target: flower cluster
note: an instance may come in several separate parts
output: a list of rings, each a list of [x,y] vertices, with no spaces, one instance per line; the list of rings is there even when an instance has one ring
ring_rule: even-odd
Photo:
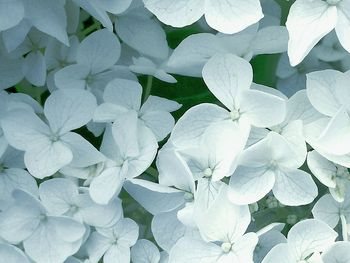
[[[319,263],[350,262],[350,102],[350,0],[297,0],[289,2],[268,0],[0,0],[0,262],[13,263]]]

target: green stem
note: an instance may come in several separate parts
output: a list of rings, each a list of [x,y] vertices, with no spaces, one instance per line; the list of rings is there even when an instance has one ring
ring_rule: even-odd
[[[151,76],[148,76],[147,81],[146,89],[145,89],[143,98],[143,102],[145,102],[150,95],[151,93],[153,81],[153,76],[149,75]]]
[[[86,28],[82,31],[82,35],[85,36],[94,31],[95,30],[100,29],[101,25],[101,23],[99,22],[95,22],[95,23]]]
[[[341,213],[340,217],[342,229],[342,233],[343,241],[347,242],[348,240],[348,229],[346,219],[344,215],[342,214]]]

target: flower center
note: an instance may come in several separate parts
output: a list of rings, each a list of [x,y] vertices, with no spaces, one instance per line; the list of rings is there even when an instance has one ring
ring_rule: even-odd
[[[51,134],[49,138],[51,142],[55,142],[59,141],[60,137],[58,134],[54,133],[55,134]]]
[[[92,75],[88,75],[85,80],[88,85],[89,83],[89,85],[93,83],[94,79]]]
[[[240,115],[239,110],[235,109],[230,112],[230,117],[232,121],[235,121],[239,119],[240,117]]]
[[[232,245],[231,243],[225,242],[226,243],[222,243],[221,248],[224,253],[227,253],[231,251]]]
[[[270,162],[269,169],[272,170],[276,170],[278,167],[278,165],[276,161],[275,160],[271,160]]]
[[[184,198],[186,202],[192,202],[194,199],[194,195],[190,192],[185,192],[184,194]]]
[[[212,169],[210,168],[206,168],[203,172],[204,176],[207,177],[211,177],[213,173]]]

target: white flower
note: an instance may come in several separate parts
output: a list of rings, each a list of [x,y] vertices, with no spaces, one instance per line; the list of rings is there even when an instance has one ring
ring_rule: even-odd
[[[121,218],[112,228],[96,228],[97,232],[93,232],[90,236],[85,245],[85,249],[86,249],[89,255],[89,259],[93,262],[98,262],[103,256],[103,263],[111,263],[115,262],[122,263],[130,263],[130,247],[136,243],[139,233],[139,229],[137,224],[132,220],[128,218]]]
[[[103,204],[108,204],[120,191],[125,180],[131,179],[140,175],[150,166],[156,155],[158,146],[153,134],[146,128],[139,125],[136,128],[136,133],[129,129],[129,127],[124,123],[120,123],[120,128],[115,136],[112,135],[111,126],[106,129],[101,147],[101,151],[108,159],[103,171],[96,177],[92,179],[89,189],[90,196],[96,203]]]
[[[289,39],[288,53],[292,67],[299,64],[310,51],[317,43],[324,36],[334,29],[343,47],[348,51],[350,51],[350,42],[346,32],[349,30],[349,6],[350,2],[347,0],[328,0],[324,1],[320,0],[297,0],[290,9],[286,25],[289,32],[290,40]]]
[[[283,234],[281,232],[286,224],[278,223],[273,223],[269,225],[256,232],[259,238],[259,240],[254,251],[254,263],[260,263],[272,248],[278,244],[287,242],[287,240]]]
[[[29,22],[29,28],[25,34],[28,33],[29,29],[33,26],[40,31],[53,37],[65,44],[68,45],[68,37],[66,31],[67,22],[66,19],[66,13],[64,7],[64,1],[48,0],[20,0],[10,1],[2,0],[0,3],[0,14],[1,18],[0,23],[0,31],[8,29],[11,30],[16,30],[20,22]]]
[[[325,154],[341,156],[350,153],[349,132],[350,131],[349,104],[347,99],[349,95],[349,91],[347,88],[347,84],[350,78],[350,74],[332,70],[325,70],[307,74],[307,94],[311,103],[316,110],[324,116],[316,121],[305,127],[305,131],[306,141],[316,150],[330,160],[334,161],[334,159],[329,157]]]
[[[54,82],[54,76],[57,71],[67,66],[75,63],[76,61],[77,50],[79,45],[79,39],[75,36],[71,36],[69,39],[69,47],[66,46],[54,39],[50,39],[45,50],[45,58],[47,69],[49,72],[47,76],[47,86],[51,92],[57,88]]]
[[[249,27],[243,31],[232,35],[228,35],[219,33],[215,35],[210,33],[200,33],[191,35],[184,39],[175,49],[171,55],[167,63],[168,71],[169,72],[186,76],[202,77],[202,70],[204,66],[210,58],[217,54],[231,53],[241,57],[249,61],[254,56],[261,54],[268,54],[281,53],[287,50],[288,33],[285,27],[279,26],[272,26],[261,29],[258,28],[258,23]]]
[[[1,145],[0,148],[0,210],[4,210],[6,208],[11,204],[12,198],[12,191],[16,189],[21,189],[26,191],[30,193],[35,196],[39,195],[38,194],[38,189],[37,184],[35,180],[28,172],[24,170],[23,155],[21,152],[16,150],[9,146]]]
[[[153,76],[163,81],[171,83],[175,83],[176,79],[168,73],[166,63],[170,54],[165,32],[158,21],[158,23],[149,16],[144,8],[137,8],[117,18],[116,23],[116,31],[118,35],[124,43],[135,50],[136,54],[133,52],[128,52],[128,50],[124,48],[123,50],[124,60],[127,56],[130,70],[136,73]]]
[[[23,246],[27,255],[37,263],[48,263],[46,262],[58,263],[62,262],[71,255],[78,251],[85,233],[86,229],[82,224],[68,217],[52,216],[48,215],[45,209],[39,201],[29,194],[20,190],[16,190],[12,193],[15,200],[12,206],[0,214],[0,236],[12,244],[17,244],[23,241]]]
[[[230,129],[232,132],[232,136],[239,136],[243,145],[245,144],[252,125],[258,127],[267,127],[276,125],[282,122],[285,117],[285,100],[275,95],[251,88],[253,74],[251,65],[247,61],[232,54],[220,55],[213,56],[203,69],[203,78],[211,92],[225,105],[228,110],[213,104],[201,104],[191,108],[180,119],[175,126],[171,137],[172,143],[177,147],[186,147],[197,144],[201,137],[210,126],[217,125],[222,129]]]
[[[342,234],[343,241],[347,241],[349,236],[350,232],[347,225],[349,224],[350,220],[350,203],[349,199],[350,193],[350,188],[348,188],[345,196],[347,199],[343,202],[339,202],[334,199],[329,193],[321,197],[314,206],[312,210],[313,217],[317,219],[321,220],[329,225],[330,227],[335,228],[339,222],[341,222]]]
[[[45,101],[44,114],[48,123],[43,122],[39,117],[32,112],[28,111],[20,110],[9,112],[6,117],[1,120],[2,127],[6,138],[11,146],[20,150],[25,151],[24,160],[28,171],[34,176],[38,178],[43,178],[53,174],[66,165],[73,161],[78,167],[86,162],[85,158],[95,156],[100,154],[95,148],[82,137],[76,133],[70,132],[70,130],[76,129],[86,124],[91,118],[96,105],[96,98],[86,91],[74,89],[76,90],[56,91]]]
[[[174,125],[175,121],[170,113],[180,108],[182,106],[175,101],[171,101],[157,96],[149,96],[141,107],[142,87],[138,82],[134,81],[119,79],[115,79],[108,84],[103,94],[104,103],[98,106],[94,114],[94,122],[113,122],[113,134],[117,135],[118,131],[122,125],[130,125],[131,129],[127,132],[132,134],[137,132],[136,126],[141,125],[152,131],[158,141],[163,140],[170,132]]]
[[[267,137],[247,149],[241,154],[238,167],[230,179],[229,197],[232,202],[239,204],[248,204],[253,203],[259,200],[272,190],[277,200],[285,205],[296,206],[311,203],[317,197],[318,189],[309,173],[296,169],[303,164],[303,160],[295,156],[296,152],[291,148],[289,143],[280,135],[274,132],[270,132]]]
[[[250,25],[259,21],[263,16],[259,0],[187,0],[174,2],[171,0],[144,0],[145,7],[155,14],[159,20],[166,24],[176,27],[181,27],[189,25],[197,21],[204,15],[207,22],[211,27],[223,33],[230,34],[238,32]]]
[[[224,263],[233,262],[240,262],[244,263],[253,262],[253,251],[258,241],[258,236],[254,233],[250,233],[244,234],[251,220],[250,214],[248,206],[238,206],[231,204],[227,198],[227,188],[223,186],[212,205],[208,208],[202,207],[198,207],[195,219],[203,240],[185,237],[180,239],[170,251],[169,263],[173,263],[192,262],[196,263],[203,262],[220,262]]]
[[[307,96],[305,90],[298,92],[286,101],[286,116],[283,122],[275,126],[266,129],[258,128],[252,128],[248,141],[247,146],[249,146],[266,137],[267,134],[271,131],[275,132],[283,136],[288,143],[291,148],[295,153],[295,158],[298,158],[298,163],[302,163],[305,161],[307,153],[307,149],[303,133],[303,123],[312,120],[316,119],[317,113],[308,101]],[[279,96],[283,97],[282,95]]]
[[[350,174],[347,168],[336,164],[328,160],[315,151],[308,152],[307,162],[308,166],[311,171],[320,181],[322,183],[328,187],[330,192],[334,199],[340,202],[344,201],[346,189],[350,186]]]
[[[123,76],[124,72],[120,66],[115,66],[120,56],[121,48],[120,43],[116,35],[106,29],[101,29],[91,34],[82,41],[78,47],[76,58],[77,64],[70,65],[56,72],[54,79],[56,86],[60,89],[87,89],[94,93],[98,100],[102,100],[102,94],[104,89],[108,82],[117,77]]]
[[[56,178],[41,183],[39,189],[40,198],[42,203],[51,215],[59,216],[64,215],[72,217],[78,221],[83,223],[83,222],[91,226],[100,227],[109,227],[115,224],[122,216],[121,200],[114,200],[106,205],[100,205],[93,202],[90,197],[88,191],[82,192],[70,179]]]
[[[319,252],[320,253],[327,249],[334,241],[337,236],[337,233],[324,223],[318,220],[310,219],[301,221],[294,226],[292,228],[288,233],[287,239],[287,243],[281,243],[274,247],[267,255],[261,263],[274,263],[278,262],[289,263],[322,262]]]

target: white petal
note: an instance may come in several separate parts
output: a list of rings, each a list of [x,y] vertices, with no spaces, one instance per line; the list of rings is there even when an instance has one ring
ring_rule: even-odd
[[[153,218],[151,226],[152,228],[152,232],[157,243],[161,248],[168,252],[169,252],[179,239],[185,236],[191,235],[198,230],[186,227],[183,223],[181,223],[177,217],[178,210],[174,210],[169,212],[156,214]]]
[[[116,243],[123,245],[123,247],[127,247],[128,248],[134,245],[136,242],[138,238],[139,234],[139,228],[137,223],[131,219],[129,218],[122,218],[111,228],[108,229],[104,228],[97,228],[97,231],[103,235],[107,237],[112,238],[113,241],[119,241]]]
[[[268,54],[281,53],[287,51],[288,41],[288,32],[286,28],[281,26],[268,26],[270,27],[263,28],[259,30],[253,43],[251,48],[256,55],[261,54]]]
[[[200,33],[198,34],[193,34],[184,39],[175,49],[168,60],[167,65],[169,72],[187,76],[200,77],[202,76],[202,70],[206,62],[213,56],[218,53],[223,53],[226,51],[225,48],[220,45],[219,40],[215,35],[207,33]]]
[[[48,139],[43,143],[32,146],[29,150],[25,152],[24,161],[28,170],[34,177],[42,179],[42,178],[53,175],[55,173],[60,169],[71,162],[73,158],[73,154],[69,147],[60,141],[52,142]]]
[[[24,75],[29,82],[36,86],[42,86],[45,84],[46,76],[46,66],[45,59],[43,55],[40,51],[35,51],[37,52],[31,52],[26,56],[22,65],[22,70]]]
[[[289,99],[287,102],[287,110],[286,117],[285,121],[302,120],[304,124],[307,124],[317,119],[320,115],[320,113],[316,111],[316,109],[312,106],[308,97],[307,94],[306,90],[302,90],[297,92],[291,97]]]
[[[337,22],[335,30],[340,43],[349,53],[350,50],[350,42],[347,36],[347,33],[350,27],[350,18],[349,20],[350,10],[348,5],[349,4],[345,2],[343,3],[339,3],[339,5],[337,11]]]
[[[15,202],[11,207],[4,211],[0,215],[0,236],[4,239],[11,243],[16,244],[21,242],[32,235],[39,225],[40,221],[39,216],[45,213],[44,209],[39,202],[39,201],[29,194],[23,191],[19,190],[14,190],[13,195]]]
[[[150,95],[147,99],[142,106],[140,110],[140,114],[153,111],[159,111],[157,110],[171,112],[178,110],[183,106],[175,101],[169,100],[165,98]]]
[[[98,232],[94,231],[95,232],[92,232],[87,240],[84,245],[87,254],[89,258],[92,262],[97,262],[102,258],[105,253],[111,246],[111,240],[107,237],[103,235]]]
[[[270,251],[263,260],[262,263],[292,263],[296,262],[291,253],[289,249],[287,244],[279,244],[270,250]]]
[[[282,136],[287,140],[293,151],[295,151],[295,156],[298,160],[296,161],[300,164],[304,164],[307,154],[307,148],[304,137],[303,132],[303,124],[301,120],[294,120],[296,121],[291,121],[288,125],[284,127],[281,133]]]
[[[158,263],[160,259],[160,254],[158,248],[151,242],[145,239],[141,239],[137,241],[137,243],[132,247],[131,252],[131,258],[133,263]]]
[[[293,254],[296,258],[304,258],[308,256],[314,252],[321,252],[325,250],[329,246],[333,243],[338,235],[336,232],[327,225],[321,221],[313,219],[308,219],[298,222],[288,233],[288,244]]]
[[[105,90],[103,95],[104,101],[122,106],[128,109],[137,111],[140,109],[142,90],[142,86],[138,82],[129,80],[121,79],[115,79],[108,84]]]
[[[75,3],[78,5],[88,13],[90,14],[99,21],[100,21],[102,25],[112,31],[113,30],[113,26],[111,21],[106,11],[101,9],[100,2],[81,0],[74,0],[74,4]]]
[[[218,196],[209,209],[203,209],[203,207],[195,207],[194,217],[201,234],[206,241],[216,241],[227,242],[232,244],[240,239],[245,232],[251,220],[250,212],[248,206],[240,206],[232,204],[228,199],[227,194],[227,187],[222,187]]]
[[[337,19],[337,10],[336,6],[331,6],[327,3],[323,1],[317,1],[299,0],[294,3],[290,9],[286,25],[289,32],[289,38],[288,53],[292,67],[300,63],[321,38],[331,31],[335,27]]]
[[[10,145],[20,150],[26,150],[30,148],[35,145],[41,144],[45,144],[47,141],[47,136],[49,133],[49,129],[47,125],[36,115],[32,112],[20,110],[9,112],[6,117],[1,119],[2,128],[4,132],[6,138]]]
[[[140,154],[139,137],[141,132],[139,126],[138,115],[136,111],[129,111],[124,114],[120,115],[112,126],[111,130],[115,143],[118,147],[120,151],[123,156],[123,159],[129,157],[134,157]],[[107,134],[105,136],[108,141]]]
[[[242,92],[240,99],[240,112],[243,118],[248,118],[251,124],[257,127],[270,127],[276,125],[280,123],[285,119],[286,107],[286,102],[282,98],[263,92],[256,90],[250,90]]]
[[[156,137],[157,141],[161,141],[162,140],[172,131],[173,127],[174,127],[175,121],[171,114],[167,112],[161,111],[154,111],[150,112],[147,112],[141,115],[139,119],[143,120],[145,125],[152,130]]]
[[[333,197],[329,194],[326,194],[320,198],[314,206],[312,210],[313,217],[326,223],[332,228],[336,227],[340,219],[340,214],[339,216],[341,205],[341,204],[335,201]]]
[[[24,7],[21,1],[17,0],[13,1],[1,1],[0,6],[0,31],[2,31],[6,30],[15,26],[23,19],[24,15]]]
[[[103,262],[106,263],[112,263],[116,261],[122,263],[129,263],[130,261],[130,248],[127,246],[123,244],[117,244],[108,249],[103,258]]]
[[[115,1],[111,0],[101,0],[103,1],[98,1],[99,5],[109,12],[115,14],[120,14],[127,10],[130,5],[132,1],[132,0]]]
[[[71,130],[79,128],[87,123],[92,119],[93,113],[95,109],[97,104],[96,99],[91,93],[84,90],[76,89],[70,90],[58,90],[52,93],[48,98],[45,103],[44,109],[44,113],[50,124],[52,131],[57,133],[62,134]]]
[[[62,136],[62,141],[63,141],[68,144],[73,154],[73,158],[71,163],[70,164],[71,166],[84,168],[95,164],[101,162],[105,160],[105,157],[89,142],[80,135],[76,133],[70,132]]]
[[[145,0],[144,3],[146,8],[152,12],[160,21],[166,24],[170,25],[174,27],[183,27],[191,24],[197,21],[204,13],[204,4],[202,0],[187,0],[175,2],[171,0]]]
[[[217,30],[223,33],[230,34],[236,33],[257,22],[263,17],[263,15],[260,3],[258,0],[206,0],[205,3],[205,17],[208,25]]]
[[[337,242],[331,246],[322,254],[322,258],[324,263],[345,263],[350,262],[350,253],[349,255],[350,243],[348,242],[344,242],[340,241],[338,242]]]
[[[78,195],[77,204],[79,208],[79,213],[81,213],[83,221],[87,224],[92,226],[99,227],[110,227],[116,223],[122,217],[122,213],[121,200],[117,198],[111,202],[106,205],[100,205],[93,202],[88,193]]]
[[[333,70],[325,70],[321,71],[318,71],[307,74],[307,95],[311,103],[316,110],[325,115],[330,116],[334,116],[341,106],[341,105],[336,95],[336,91],[340,86],[343,82],[345,77],[341,72]]]
[[[311,171],[315,176],[317,178],[325,185],[329,187],[334,188],[336,187],[336,184],[334,180],[333,181],[333,176],[336,174],[337,170],[336,166],[331,162],[321,155],[316,151],[312,151],[308,153],[307,162],[308,166]]]
[[[255,202],[259,200],[264,197],[267,193],[271,191],[275,183],[275,176],[274,171],[267,168],[261,167],[252,167],[238,166],[235,172],[230,179],[230,184],[228,194],[230,200],[234,203],[243,205],[244,204],[250,204]]]
[[[121,171],[120,167],[113,167],[107,169],[98,176],[99,177],[94,178],[90,185],[89,192],[91,197],[96,203],[105,205],[109,203],[115,195],[119,193],[123,185],[125,178],[122,178]]]
[[[186,263],[190,262],[203,263],[216,263],[219,259],[223,253],[221,247],[213,243],[208,243],[198,239],[194,239],[185,237],[179,240],[175,245],[170,252],[169,259],[169,263]]]
[[[113,33],[106,29],[102,29],[94,32],[84,39],[81,43],[78,49],[77,56],[77,60],[78,64],[87,65],[90,69],[92,74],[97,73],[110,68],[116,63],[120,56],[121,48],[118,38]]]
[[[70,65],[56,72],[54,76],[54,80],[56,85],[59,89],[85,89],[86,87],[86,79],[89,74],[89,68],[85,65],[73,64],[75,65]]]
[[[2,244],[0,244],[0,258],[5,261],[3,262],[10,263],[30,263],[29,259],[27,257],[21,250],[14,246]]]
[[[93,117],[93,121],[96,122],[100,123],[101,122],[113,122],[117,119],[119,115],[126,113],[128,110],[122,106],[117,105],[112,103],[110,103],[106,102],[108,103],[103,103],[98,106],[95,111]]]
[[[259,239],[255,232],[254,233],[250,232],[250,233],[245,234],[237,240],[235,244],[232,246],[232,250],[237,257],[240,263],[241,262],[253,262],[253,253]]]
[[[163,59],[167,58],[169,50],[168,45],[166,39],[166,35],[162,27],[158,23],[151,19],[142,17],[134,14],[135,15],[131,15],[119,17],[116,28],[117,33],[122,40],[128,45],[144,55],[153,57],[159,59]]]
[[[173,150],[162,150],[158,152],[157,162],[157,166],[159,174],[159,181],[161,185],[165,179],[169,186],[174,186],[179,189],[192,193],[194,193],[195,189],[195,184],[193,176],[187,164],[184,159],[180,155],[180,154]]]
[[[150,182],[145,180],[137,179],[133,179],[125,182],[124,187],[127,192],[139,203],[149,212],[154,215],[161,213],[170,211],[176,209],[184,203],[184,192],[176,189]]]
[[[27,254],[34,260],[39,263],[56,262],[62,262],[75,253],[79,248],[81,244],[81,240],[85,232],[85,227],[79,223],[70,218],[60,217],[49,217],[46,222],[42,222],[34,234],[23,242],[23,245]]]
[[[70,208],[71,204],[73,203],[74,197],[78,195],[78,188],[71,180],[60,178],[55,178],[44,182],[40,184],[39,192],[42,203],[49,212],[53,215],[57,216],[62,215],[67,212]]]
[[[38,189],[37,184],[34,178],[26,171],[22,169],[14,168],[10,168],[0,173],[0,210],[1,208],[1,203],[4,201],[8,201],[12,199],[11,195],[12,191],[16,189],[20,189],[28,192],[35,196],[37,196]]]
[[[206,64],[203,69],[203,78],[205,82],[210,90],[227,108],[231,110],[235,108],[235,98],[238,92],[244,90],[249,89],[252,82],[253,74],[251,65],[245,60],[237,56],[230,54],[220,54],[211,58]]]
[[[177,147],[187,147],[190,145],[194,145],[199,142],[201,137],[210,126],[214,124],[229,118],[229,112],[222,108],[216,105],[206,103],[197,105],[189,109],[178,121],[174,127],[171,136],[172,143]]]
[[[22,66],[23,60],[22,58],[16,59],[11,59],[4,56],[0,55],[0,89],[5,89],[17,84],[24,76],[22,70]]]
[[[273,188],[273,192],[275,196],[282,204],[290,206],[296,206],[308,204],[312,202],[316,198],[318,194],[318,189],[311,176],[311,175],[301,170],[296,169],[294,170],[280,170],[277,174],[276,178],[276,182]]]
[[[50,1],[42,0],[30,0],[23,2],[25,9],[25,17],[29,19],[34,26],[41,31],[49,35],[54,37],[58,40],[66,45],[69,45],[68,37],[66,31],[66,26],[67,24],[66,19],[66,15],[65,11],[64,6],[61,1],[49,0]]]

